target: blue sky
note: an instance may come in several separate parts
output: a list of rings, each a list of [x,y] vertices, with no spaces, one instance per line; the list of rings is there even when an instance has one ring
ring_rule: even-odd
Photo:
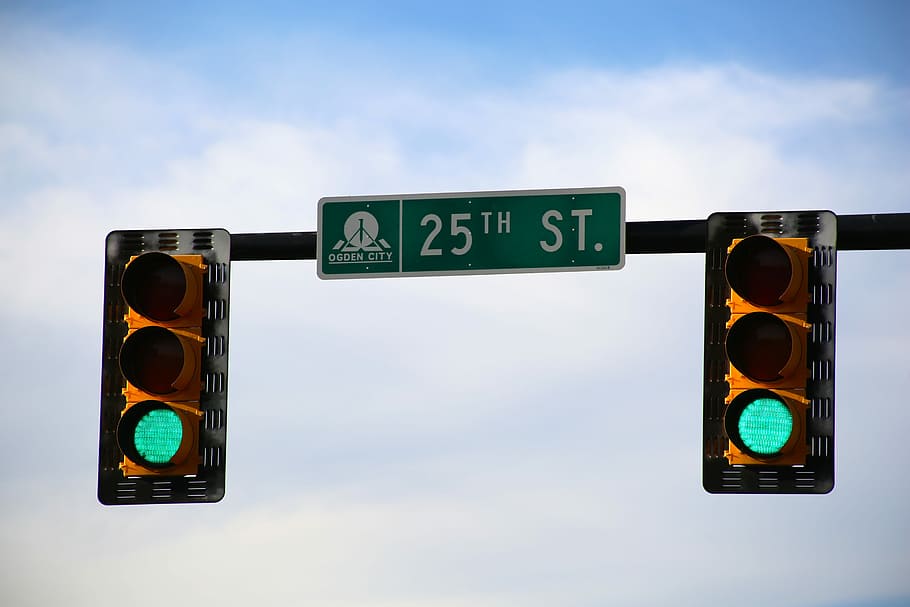
[[[462,58],[483,56],[492,70],[524,72],[542,66],[589,64],[641,68],[665,61],[720,60],[746,62],[760,68],[789,71],[810,70],[839,75],[878,74],[907,78],[907,69],[902,50],[906,50],[909,7],[898,1],[847,2],[839,1],[811,1],[798,3],[770,2],[747,5],[724,2],[652,2],[630,3],[577,2],[533,5],[519,2],[461,3],[440,6],[417,2],[391,2],[299,3],[295,2],[219,3],[217,11],[208,3],[146,5],[123,10],[117,2],[59,3],[11,3],[11,15],[27,20],[35,19],[55,27],[160,52],[184,52],[195,55],[224,50],[229,56],[238,54],[237,41],[335,37],[357,44],[381,44],[400,51],[415,43],[432,58],[447,52]]]
[[[461,3],[443,8],[407,3],[156,4],[12,2],[0,6],[0,267],[6,279],[0,304],[1,366],[7,371],[0,392],[0,454],[8,463],[0,489],[0,603],[14,605],[158,604],[158,597],[136,583],[135,571],[155,570],[176,596],[242,606],[251,603],[379,606],[634,605],[703,604],[705,597],[750,591],[738,605],[848,606],[909,604],[910,491],[903,481],[907,334],[896,322],[910,293],[910,260],[906,252],[843,252],[838,255],[837,486],[829,496],[710,496],[701,489],[701,386],[704,258],[700,255],[629,256],[620,272],[502,276],[320,281],[313,261],[233,263],[227,496],[219,505],[108,509],[95,502],[104,236],[113,229],[218,226],[236,232],[315,230],[317,201],[322,196],[600,186],[625,187],[628,220],[704,218],[718,210],[830,209],[838,213],[908,212],[910,140],[910,9],[903,2],[703,3]]]

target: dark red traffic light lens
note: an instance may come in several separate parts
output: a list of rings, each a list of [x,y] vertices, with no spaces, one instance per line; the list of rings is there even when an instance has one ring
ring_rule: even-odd
[[[122,279],[122,293],[128,305],[146,318],[157,321],[171,321],[179,317],[176,311],[186,295],[187,285],[186,277],[179,261],[166,254],[158,252],[150,252],[137,257],[125,268]]]
[[[790,284],[794,272],[793,263],[781,244],[768,236],[756,235],[744,239],[732,249],[727,258],[725,270],[727,280],[733,290],[750,303],[761,306],[774,306],[780,303]]]
[[[184,349],[178,336],[169,330],[159,327],[147,327],[135,331],[124,341],[120,354],[121,370],[128,381],[138,388],[151,394],[165,395],[176,391],[175,383],[180,376],[186,363]]]
[[[744,375],[754,381],[769,382],[780,379],[792,356],[794,345],[791,333],[785,322],[778,317],[769,313],[760,312],[747,314],[736,321],[728,331],[726,339],[727,356],[731,364]]]

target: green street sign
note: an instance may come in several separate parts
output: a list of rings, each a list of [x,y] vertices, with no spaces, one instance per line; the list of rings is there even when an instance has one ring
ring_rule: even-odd
[[[625,247],[625,191],[620,187],[565,190],[545,190],[322,198],[318,203],[317,272],[322,279],[412,276],[427,276],[621,269],[624,263]]]

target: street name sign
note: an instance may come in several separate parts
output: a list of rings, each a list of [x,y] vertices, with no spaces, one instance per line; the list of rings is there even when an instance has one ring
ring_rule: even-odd
[[[461,275],[592,270],[617,270],[623,267],[625,252],[625,191],[620,187],[571,189],[397,195],[393,196],[325,197],[318,202],[317,273],[323,279],[415,276]]]

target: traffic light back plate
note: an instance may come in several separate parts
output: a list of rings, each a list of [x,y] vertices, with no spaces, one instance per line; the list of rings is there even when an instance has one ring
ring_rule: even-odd
[[[224,496],[225,480],[229,297],[230,235],[225,229],[200,230],[137,230],[112,232],[107,236],[104,293],[103,346],[98,479],[98,500],[105,505],[126,504],[213,502]],[[139,264],[125,274],[130,262]]]
[[[827,493],[834,487],[834,349],[837,215],[829,211],[744,212],[714,213],[707,220],[703,432],[703,486],[710,493]],[[780,404],[762,403],[755,409],[774,421],[755,431],[748,420],[738,423],[745,407],[739,397],[752,390],[771,389]],[[744,370],[731,364],[735,360]]]

